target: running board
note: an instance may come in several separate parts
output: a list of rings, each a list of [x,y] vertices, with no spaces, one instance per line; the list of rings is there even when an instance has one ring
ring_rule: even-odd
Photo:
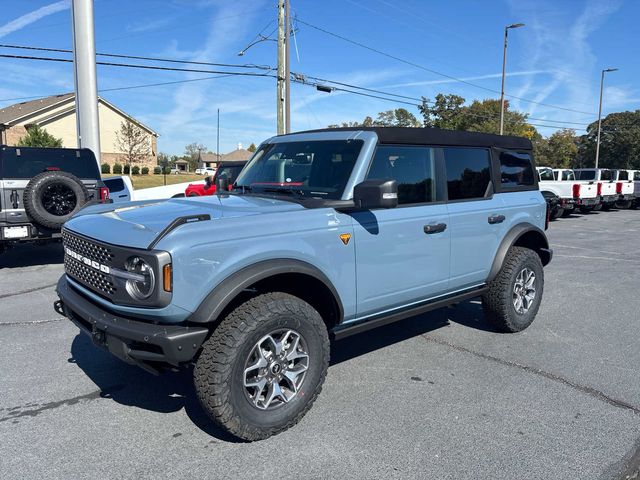
[[[408,318],[415,316],[456,303],[480,296],[489,289],[485,286],[443,298],[440,298],[425,302],[421,304],[387,314],[374,316],[369,319],[360,321],[354,324],[348,324],[343,326],[339,326],[333,329],[332,333],[335,340],[340,340],[344,338]]]

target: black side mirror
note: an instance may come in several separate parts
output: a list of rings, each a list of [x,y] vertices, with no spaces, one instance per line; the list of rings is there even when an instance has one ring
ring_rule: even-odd
[[[398,193],[396,180],[367,180],[359,184],[354,187],[354,203],[356,208],[362,209],[395,208],[398,204]]]
[[[228,190],[229,184],[229,180],[227,176],[223,174],[223,175],[218,176],[216,179],[216,193],[219,194],[226,193]]]

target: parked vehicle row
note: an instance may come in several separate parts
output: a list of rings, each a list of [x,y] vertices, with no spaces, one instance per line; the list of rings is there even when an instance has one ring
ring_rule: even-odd
[[[614,207],[619,208],[637,208],[640,197],[640,170],[606,169],[602,168],[568,169],[553,169],[549,167],[539,166],[537,170],[539,178],[539,187],[546,200],[550,211],[551,219],[570,215],[573,211],[578,210],[582,213],[588,213],[595,210],[608,210]]]

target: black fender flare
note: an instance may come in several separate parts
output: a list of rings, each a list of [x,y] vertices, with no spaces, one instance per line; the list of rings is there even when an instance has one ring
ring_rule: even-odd
[[[343,318],[344,314],[343,306],[339,295],[335,287],[325,274],[316,267],[306,262],[294,259],[272,259],[258,262],[243,268],[227,277],[212,290],[188,319],[189,322],[198,323],[205,323],[214,322],[239,293],[259,281],[276,275],[288,273],[295,273],[307,275],[323,283],[333,296],[338,308],[338,323]]]
[[[506,257],[508,250],[524,235],[530,232],[535,232],[537,243],[534,249],[541,258],[543,265],[547,265],[551,261],[552,251],[549,247],[548,240],[543,230],[533,225],[526,223],[521,223],[512,227],[503,239],[496,253],[489,275],[487,279],[487,283],[491,281],[496,277],[500,270]]]

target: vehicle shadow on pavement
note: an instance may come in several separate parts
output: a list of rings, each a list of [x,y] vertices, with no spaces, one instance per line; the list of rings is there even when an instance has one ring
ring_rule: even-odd
[[[69,362],[77,364],[84,372],[101,390],[103,398],[109,398],[122,405],[130,406],[161,413],[176,412],[184,408],[186,414],[195,425],[210,436],[226,442],[242,442],[215,425],[199,405],[193,385],[191,367],[174,372],[166,372],[159,376],[152,375],[136,366],[129,365],[96,347],[86,335],[80,333],[73,340]]]
[[[171,413],[183,409],[191,421],[204,432],[213,437],[226,442],[242,442],[216,426],[208,417],[198,402],[192,380],[192,368],[165,372],[160,376],[155,376],[135,366],[126,364],[104,351],[96,347],[86,335],[79,333],[72,342],[70,363],[74,363],[101,389],[101,398],[109,398],[122,405],[135,407],[161,413]],[[360,356],[435,330],[448,326],[451,321],[479,329],[491,330],[484,320],[481,307],[468,301],[455,308],[443,308],[337,341],[332,342],[330,366],[336,365]]]
[[[61,242],[54,242],[44,245],[38,245],[30,244],[18,245],[9,249],[0,255],[0,269],[47,265],[52,264],[62,264],[64,257],[63,250]]]
[[[494,333],[502,333],[491,325],[485,318],[480,298],[477,298],[462,302],[446,309],[449,321],[478,330]]]

